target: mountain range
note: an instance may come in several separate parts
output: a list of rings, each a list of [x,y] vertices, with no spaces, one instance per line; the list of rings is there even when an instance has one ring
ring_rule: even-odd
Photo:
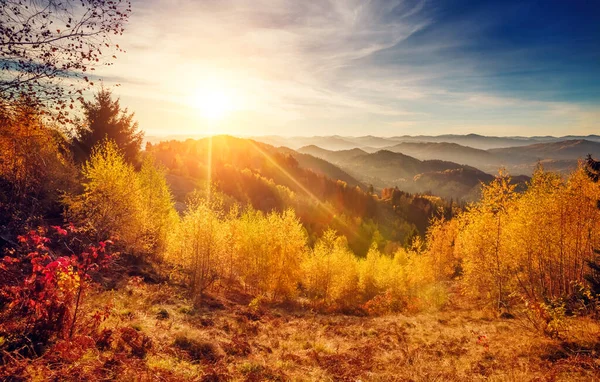
[[[540,163],[545,169],[565,174],[576,168],[578,160],[590,154],[595,157],[600,157],[600,136],[594,135],[583,137],[576,136],[556,137],[547,136],[531,137],[493,137],[471,134],[463,135],[377,137],[373,136],[353,137],[334,136],[312,137],[285,137],[275,136],[257,137],[251,141],[260,142],[265,150],[293,157],[298,166],[334,180],[339,180],[352,187],[358,187],[365,190],[372,186],[376,190],[392,187],[411,193],[429,193],[449,199],[466,201],[478,199],[481,184],[491,181],[500,168],[504,168],[513,176],[516,183],[523,184]],[[163,138],[167,140],[178,140],[174,136]],[[154,138],[150,137],[146,140],[151,143]]]
[[[336,151],[326,150],[313,145],[298,149],[300,153],[320,157],[337,165],[347,173],[365,183],[372,185],[377,189],[388,187],[397,187],[402,190],[414,193],[429,193],[449,199],[465,201],[476,200],[479,196],[480,187],[481,183],[487,183],[494,179],[494,176],[468,165],[462,165],[455,162],[436,159],[421,160],[411,156],[387,150],[381,150],[374,153],[369,153],[359,149]],[[513,181],[517,183],[523,183],[528,180],[528,176],[516,176]]]
[[[291,137],[273,136],[255,136],[250,138],[276,146],[284,146],[295,149],[310,145],[315,145],[328,150],[346,150],[356,148],[360,148],[368,152],[373,152],[379,149],[388,148],[403,142],[418,143],[455,143],[462,146],[485,150],[500,148],[526,146],[539,143],[550,143],[571,140],[586,140],[594,142],[600,142],[600,135],[576,136],[572,135],[559,137],[549,136],[535,136],[531,137],[515,136],[502,137],[473,134],[460,135],[449,134],[434,136],[427,135],[409,136],[378,137],[369,135],[359,137],[341,136],[337,135],[304,137],[300,136]]]

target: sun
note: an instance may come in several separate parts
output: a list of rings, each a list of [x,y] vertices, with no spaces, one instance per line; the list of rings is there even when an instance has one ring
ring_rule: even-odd
[[[202,117],[212,121],[218,121],[224,119],[235,109],[234,100],[232,94],[222,89],[217,89],[203,88],[196,91],[196,93],[192,95],[191,100],[192,106],[199,110]]]

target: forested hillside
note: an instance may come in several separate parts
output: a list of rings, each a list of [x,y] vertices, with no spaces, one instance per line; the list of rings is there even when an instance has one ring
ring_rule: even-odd
[[[249,140],[226,136],[218,136],[201,140],[173,141],[147,146],[147,152],[155,157],[168,170],[167,179],[179,188],[184,182],[190,185],[183,190],[191,190],[196,186],[205,192],[207,181],[213,182],[215,190],[226,194],[230,204],[237,202],[265,212],[276,211],[281,212],[291,207],[303,223],[313,241],[328,228],[333,228],[346,236],[352,249],[361,256],[365,256],[372,241],[376,240],[381,249],[407,245],[416,235],[424,236],[431,217],[452,216],[452,206],[438,197],[411,195],[406,193],[401,206],[394,206],[337,167],[321,159]],[[175,193],[175,199],[184,203],[187,195],[185,191]]]
[[[368,153],[359,149],[332,151],[323,149],[316,146],[306,146],[298,150],[330,161],[362,181],[379,189],[392,186],[397,187],[407,192],[431,194],[450,200],[456,200],[462,203],[479,199],[482,184],[487,184],[495,177],[474,167],[440,159],[454,158],[463,159],[470,154],[484,155],[488,159],[494,156],[486,151],[467,148],[455,144],[441,143],[404,143],[387,150],[380,150],[373,153]],[[529,178],[525,176],[515,176],[512,181],[522,189],[525,183]],[[392,150],[400,150],[400,148],[416,156],[428,159],[423,160]],[[497,171],[503,166],[494,160],[497,166],[493,171]],[[488,163],[480,159],[473,161],[479,164]]]

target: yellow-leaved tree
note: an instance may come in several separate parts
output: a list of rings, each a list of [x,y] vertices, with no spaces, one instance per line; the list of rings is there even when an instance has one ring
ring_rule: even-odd
[[[455,252],[456,237],[458,233],[458,219],[447,220],[443,219],[433,219],[427,231],[426,239],[427,249],[427,255],[431,260],[431,271],[435,280],[448,280],[459,274],[462,266],[461,260]]]
[[[201,302],[205,291],[225,272],[222,268],[225,253],[224,248],[231,243],[227,243],[229,226],[223,219],[224,213],[221,199],[216,197],[209,199],[204,198],[195,193],[190,198],[179,227],[178,241],[174,243],[170,251],[175,257],[175,261],[184,267],[189,277],[189,286],[197,303]]]
[[[113,141],[106,139],[93,148],[91,156],[82,167],[83,185],[83,194],[65,197],[64,201],[67,206],[67,216],[80,224],[90,227],[100,241],[109,238],[116,239],[123,248],[132,254],[140,254],[161,253],[165,251],[171,226],[176,223],[177,219],[170,192],[164,176],[164,172],[156,167],[150,158],[145,161],[140,172],[136,172],[133,166],[125,161],[123,154]]]
[[[141,168],[137,175],[139,183],[143,230],[145,234],[145,244],[149,252],[161,256],[165,254],[170,241],[178,239],[173,234],[176,230],[179,219],[177,212],[175,211],[173,199],[170,189],[165,177],[165,170],[156,163],[153,157],[147,155],[143,160]]]
[[[304,275],[303,285],[309,298],[328,304],[335,304],[339,306],[354,305],[359,301],[359,277],[358,260],[348,247],[347,241],[345,237],[337,235],[336,231],[330,229],[326,231],[316,243],[313,249],[306,258],[303,265]]]
[[[471,206],[461,217],[457,244],[463,260],[464,274],[463,279],[466,290],[473,295],[483,295],[494,301],[498,309],[508,306],[508,299],[512,288],[510,275],[515,266],[514,256],[509,250],[509,243],[511,239],[506,228],[511,223],[509,219],[514,213],[514,202],[518,196],[514,190],[515,186],[510,184],[510,177],[501,170],[499,174],[490,184],[483,186],[481,202]]]
[[[262,212],[249,209],[238,219],[233,223],[236,234],[234,242],[237,272],[245,285],[256,293],[262,293],[273,299],[286,298],[296,295],[302,276],[301,271],[301,266],[306,254],[306,244],[307,236],[305,231],[293,210],[287,210],[280,214],[275,212],[266,215]]]
[[[472,295],[486,300],[499,309],[506,309],[522,303],[540,328],[555,334],[560,321],[559,317],[567,310],[585,309],[587,284],[586,275],[590,272],[589,263],[594,257],[594,248],[600,244],[600,233],[597,228],[600,221],[600,212],[597,207],[597,201],[600,197],[600,186],[589,178],[582,165],[567,177],[545,171],[540,166],[535,172],[525,192],[516,193],[507,176],[501,173],[491,184],[484,186],[482,199],[460,215],[454,229],[449,221],[440,226],[434,225],[430,231],[428,248],[436,262],[453,255],[458,263],[462,261],[464,289]],[[450,250],[452,239],[455,243],[452,255]]]
[[[129,250],[133,252],[143,250],[142,235],[143,227],[141,198],[139,182],[133,166],[125,162],[123,155],[113,141],[105,140],[93,148],[90,158],[83,166],[82,170],[83,180],[83,194],[66,199],[69,215],[79,222],[87,225],[95,231],[99,240],[109,238],[117,239]]]

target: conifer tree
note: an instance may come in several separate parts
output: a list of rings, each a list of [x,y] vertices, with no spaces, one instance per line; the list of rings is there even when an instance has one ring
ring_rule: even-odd
[[[122,109],[118,98],[114,99],[111,91],[103,87],[94,97],[91,101],[82,101],[84,119],[77,124],[74,132],[75,136],[73,142],[76,159],[83,161],[91,155],[92,149],[98,142],[106,139],[114,141],[123,154],[126,160],[131,163],[136,163],[143,139],[143,132],[139,130],[138,124],[134,119],[134,114],[128,112],[127,108]]]

